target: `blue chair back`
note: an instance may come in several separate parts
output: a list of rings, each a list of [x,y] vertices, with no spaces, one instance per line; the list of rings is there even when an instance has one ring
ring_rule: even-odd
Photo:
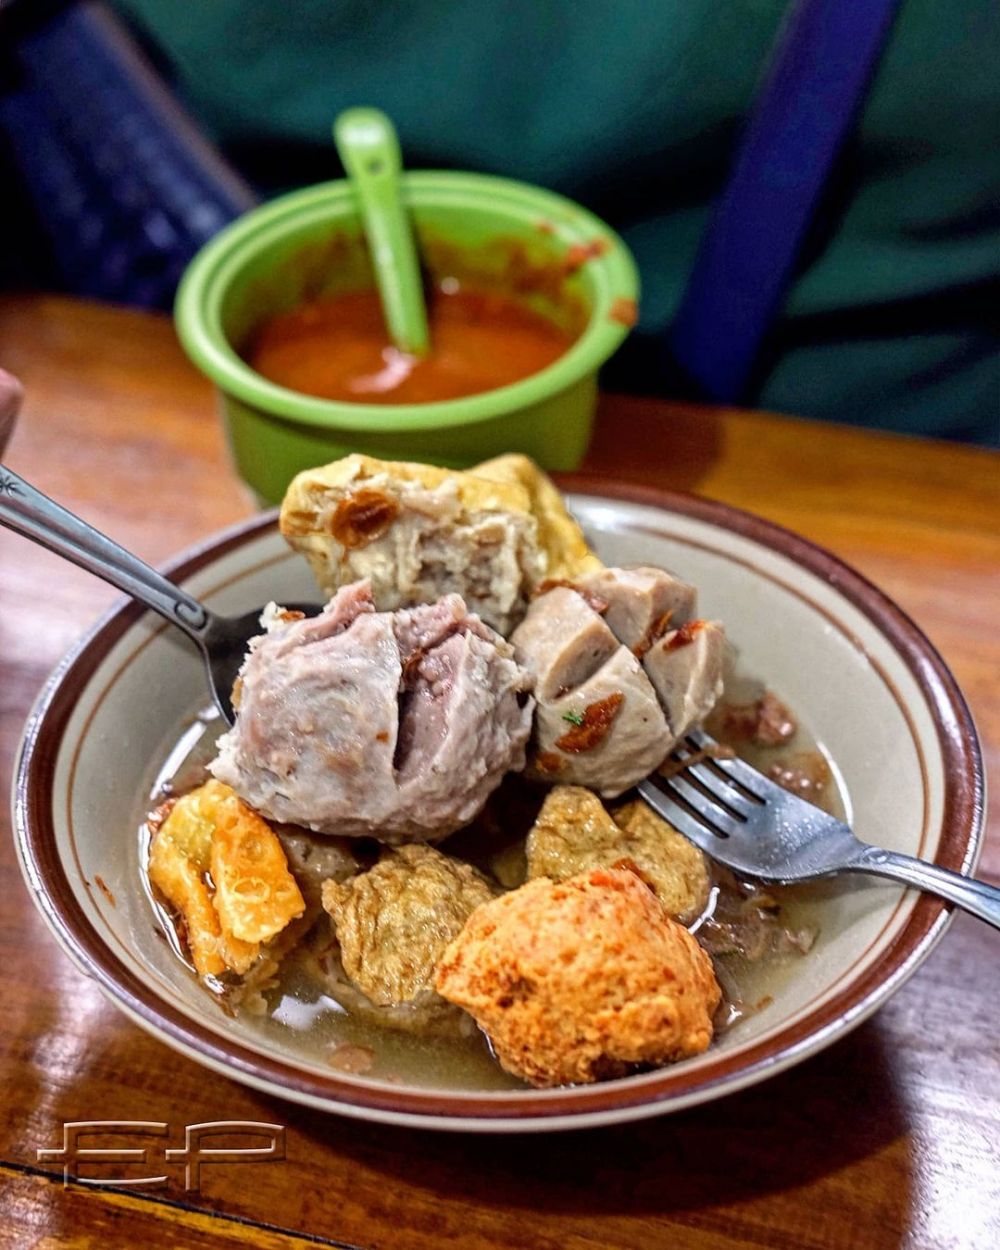
[[[858,114],[900,0],[797,0],[786,20],[767,75],[754,104],[727,183],[715,207],[667,340],[674,374],[677,368],[693,393],[716,402],[738,402],[748,393],[767,333],[781,310],[808,227],[838,154]]]

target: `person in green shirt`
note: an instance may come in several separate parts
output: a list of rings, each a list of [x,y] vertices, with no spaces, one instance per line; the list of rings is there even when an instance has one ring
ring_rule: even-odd
[[[639,326],[606,374],[605,385],[636,391],[661,388],[665,334],[678,305],[714,200],[726,182],[736,143],[788,8],[784,0],[417,0],[218,0],[182,5],[173,0],[114,0],[114,6],[159,52],[178,94],[223,153],[265,196],[340,174],[329,127],[337,111],[357,103],[378,106],[395,119],[408,166],[473,169],[518,178],[554,189],[585,204],[619,230],[640,264],[643,293]],[[842,153],[774,332],[754,400],[762,407],[830,420],[992,443],[1000,440],[1000,8],[994,0],[904,0],[855,128]]]

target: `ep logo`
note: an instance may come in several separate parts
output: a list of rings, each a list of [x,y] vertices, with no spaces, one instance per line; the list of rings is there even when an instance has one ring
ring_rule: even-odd
[[[125,1186],[134,1188],[167,1185],[172,1168],[178,1180],[181,1166],[185,1191],[199,1191],[204,1165],[273,1161],[285,1159],[285,1129],[282,1125],[248,1121],[215,1121],[186,1125],[182,1146],[166,1145],[171,1130],[167,1122],[106,1120],[64,1123],[62,1146],[37,1149],[38,1162],[61,1162],[64,1184]],[[130,1144],[136,1139],[159,1139],[140,1145]],[[135,1175],[136,1169],[144,1169],[152,1175]],[[108,1138],[119,1139],[119,1144],[107,1145]],[[80,1174],[84,1166],[88,1166],[88,1175]]]

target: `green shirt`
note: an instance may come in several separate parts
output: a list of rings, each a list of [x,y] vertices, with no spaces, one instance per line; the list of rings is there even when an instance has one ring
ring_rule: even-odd
[[[553,188],[587,205],[622,232],[642,270],[643,299],[638,331],[610,368],[609,383],[627,389],[652,388],[665,331],[680,298],[712,200],[723,186],[740,130],[787,6],[782,0],[309,0],[281,4],[273,0],[114,0],[169,58],[180,94],[211,137],[265,194],[340,174],[329,127],[336,112],[355,103],[378,106],[394,117],[410,167],[465,168],[503,174]],[[1000,71],[1000,7],[995,0],[905,0],[854,136],[845,152],[776,333],[773,358],[755,400],[763,407],[844,422],[1000,442]]]

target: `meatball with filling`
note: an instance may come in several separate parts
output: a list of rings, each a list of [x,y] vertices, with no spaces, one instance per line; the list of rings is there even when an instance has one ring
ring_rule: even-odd
[[[671,920],[648,887],[632,872],[620,869],[592,869],[560,883],[541,877],[479,907],[441,957],[434,980],[438,993],[469,1012],[487,1035],[503,1068],[538,1087],[597,1081],[704,1052],[712,1039],[712,1018],[722,995],[708,956],[684,927]]]
[[[346,1007],[392,1027],[416,1031],[440,1032],[445,1019],[455,1014],[434,992],[433,975],[438,959],[475,909],[494,896],[489,882],[473,867],[426,846],[413,844],[388,852],[372,869],[341,882],[327,881],[323,887],[323,905],[332,920],[339,948],[339,964],[348,983],[345,994],[337,993],[338,969],[331,975],[330,991]]]
[[[560,881],[592,867],[628,866],[654,891],[668,915],[684,924],[689,924],[705,910],[711,886],[704,854],[640,800],[630,801],[609,813],[597,795],[581,786],[557,786],[550,791],[530,832],[526,845],[529,879],[544,876]]]
[[[457,594],[395,613],[375,612],[370,582],[343,586],[319,615],[305,620],[273,608],[264,614],[266,633],[252,640],[234,689],[235,723],[218,741],[218,753],[209,770],[269,821],[301,825],[322,835],[374,837],[388,843],[438,840],[472,821],[508,772],[522,769],[534,711],[530,677],[515,663],[511,646],[468,610]]]

